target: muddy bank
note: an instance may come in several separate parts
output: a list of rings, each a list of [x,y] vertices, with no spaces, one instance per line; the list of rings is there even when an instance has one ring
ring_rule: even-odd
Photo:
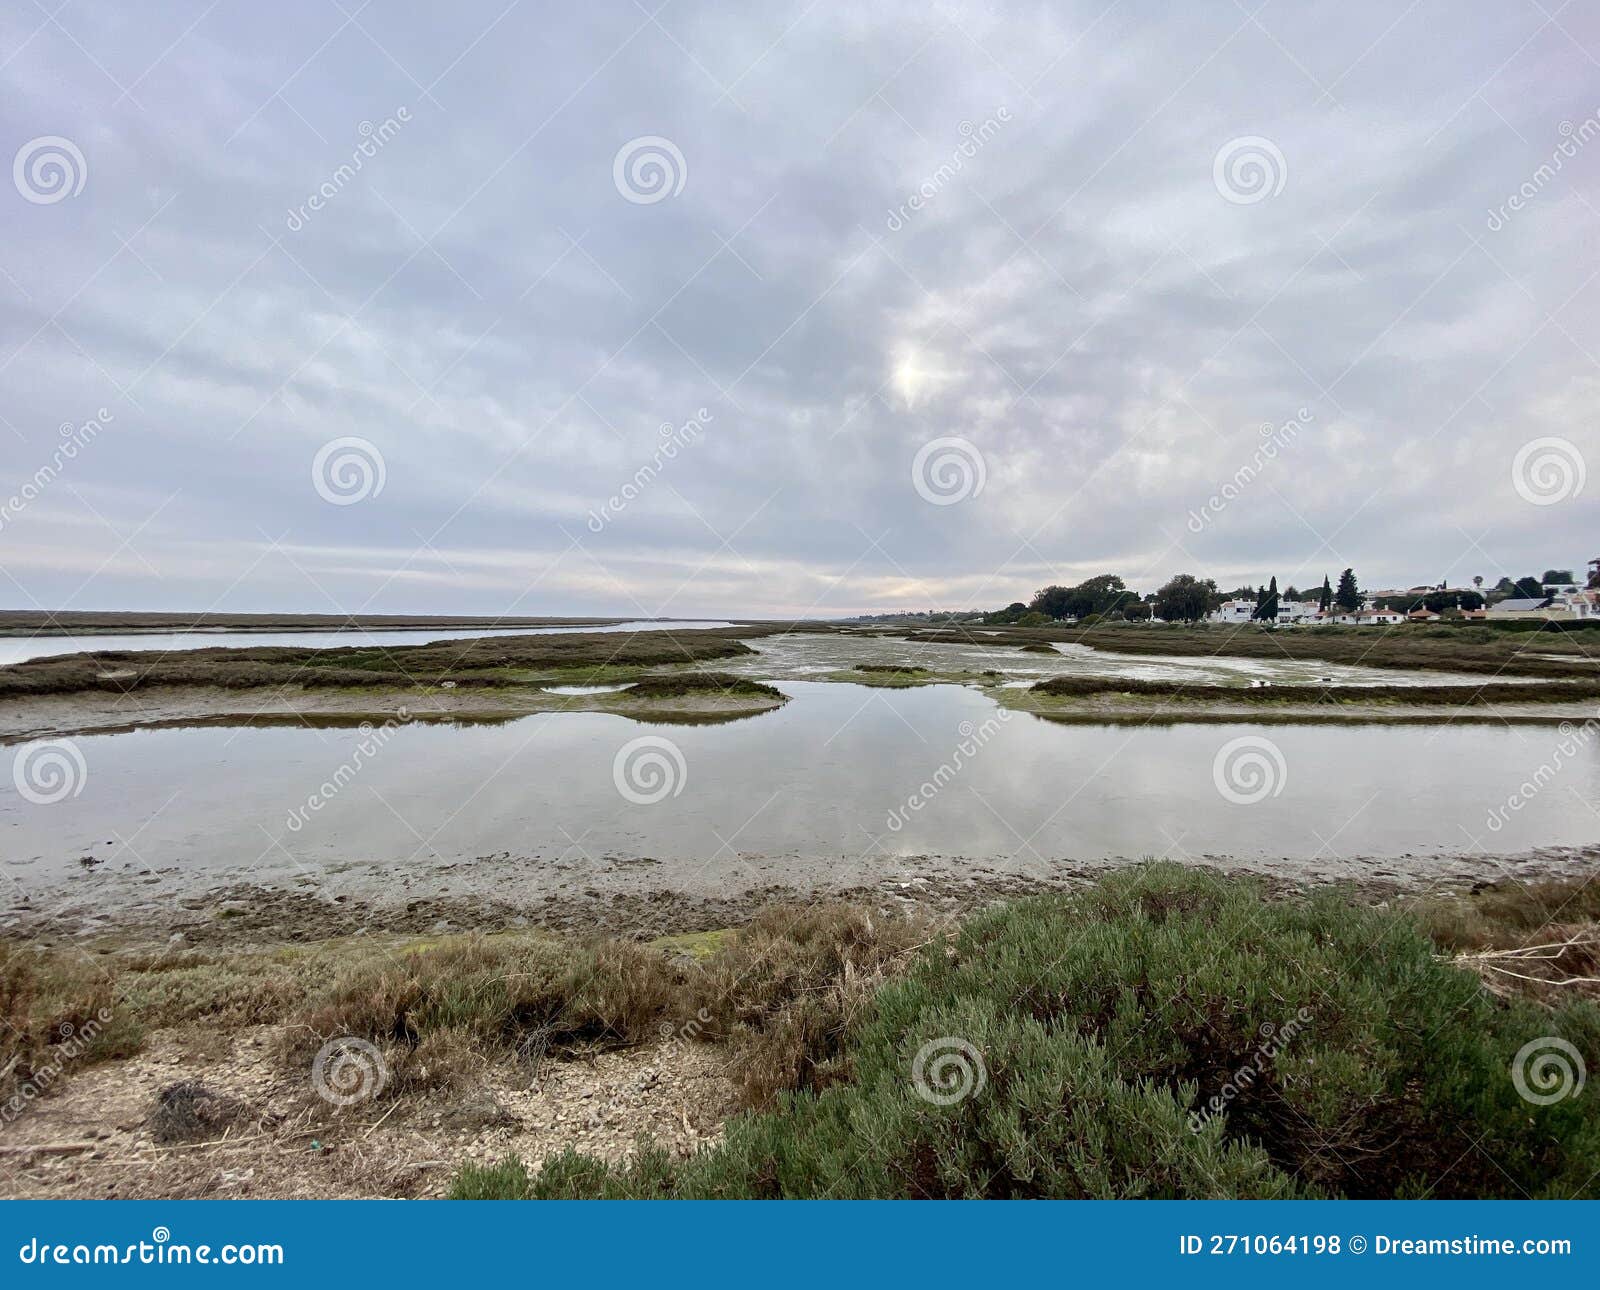
[[[233,690],[204,686],[159,687],[118,694],[97,691],[7,699],[0,713],[0,745],[48,737],[119,733],[140,729],[206,725],[281,723],[347,725],[440,721],[481,722],[504,721],[538,713],[603,712],[649,722],[711,721],[752,716],[782,706],[783,697],[737,686],[665,693],[656,688],[636,697],[624,688],[593,694],[557,694],[537,685],[460,688],[426,687],[308,688],[292,685]]]
[[[383,615],[172,613],[97,611],[40,611],[0,610],[0,636],[127,634],[186,632],[246,633],[293,630],[330,631],[498,629],[524,627],[586,627],[607,625],[630,620],[617,618],[519,616]],[[658,620],[668,627],[675,620]]]
[[[1032,690],[997,687],[989,692],[1002,706],[1050,720],[1160,724],[1195,722],[1405,724],[1506,723],[1582,723],[1596,717],[1600,704],[1595,698],[1512,702],[1417,703],[1398,698],[1367,701],[1348,699],[1332,702],[1287,698],[1288,686],[1278,690],[1273,701],[1182,696],[1160,697],[1110,692],[1078,696],[1053,695]]]
[[[1109,622],[1027,628],[997,626],[879,628],[873,634],[898,636],[911,642],[1025,646],[1035,643],[1055,644],[1126,655],[1326,661],[1381,669],[1420,670],[1478,674],[1489,678],[1519,675],[1552,678],[1594,679],[1593,637],[1578,628],[1518,631],[1513,624],[1434,627],[1407,624],[1394,631],[1363,627],[1267,628],[1254,624],[1143,625]]]
[[[0,710],[0,746],[37,739],[204,725],[288,723],[325,726],[439,721],[486,724],[541,713],[602,712],[648,722],[733,720],[775,710],[784,699],[735,688],[712,692],[630,694],[627,688],[592,694],[553,693],[543,686],[309,688],[296,684],[233,690],[209,686],[161,686],[120,694],[97,691],[8,698]],[[1398,699],[1378,701],[1298,702],[1286,697],[1267,703],[1240,699],[1152,698],[1113,692],[1064,698],[996,684],[986,677],[931,672],[914,676],[832,673],[826,679],[888,689],[931,684],[968,684],[1004,707],[1052,720],[1154,724],[1192,722],[1449,724],[1454,723],[1582,723],[1595,717],[1600,705],[1596,700],[1469,703],[1413,703]],[[550,688],[602,677],[550,677]],[[617,680],[607,673],[610,684],[629,688],[638,682],[629,675]]]
[[[621,857],[535,860],[503,853],[463,863],[405,866],[353,865],[340,872],[273,884],[237,881],[184,891],[177,867],[126,877],[90,868],[63,888],[36,896],[18,895],[0,918],[0,932],[46,944],[223,948],[309,943],[357,934],[431,935],[536,928],[572,934],[644,939],[741,926],[766,907],[834,900],[952,917],[1004,900],[1084,885],[1137,858],[1014,864],[935,856],[903,857],[873,865],[862,858],[826,860],[741,856],[735,873],[719,868],[715,884],[681,865]],[[1207,855],[1184,858],[1220,873],[1255,875],[1281,890],[1336,882],[1372,900],[1398,894],[1467,889],[1482,883],[1600,875],[1600,844],[1591,847],[1553,847],[1513,854],[1469,854],[1339,859],[1289,864]]]

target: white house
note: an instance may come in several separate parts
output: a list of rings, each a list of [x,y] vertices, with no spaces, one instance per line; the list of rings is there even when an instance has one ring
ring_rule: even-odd
[[[1298,624],[1316,620],[1320,609],[1316,601],[1279,600],[1276,623],[1281,624]],[[1208,616],[1208,621],[1224,623],[1241,623],[1253,621],[1256,609],[1256,601],[1249,599],[1235,599],[1226,601],[1215,611]]]
[[[1406,615],[1398,611],[1381,609],[1348,611],[1334,609],[1318,617],[1317,621],[1324,624],[1360,626],[1376,625],[1381,626],[1395,625],[1407,622]]]
[[[1555,621],[1568,621],[1600,616],[1600,595],[1594,592],[1576,590],[1571,593],[1552,595],[1542,598],[1514,598],[1501,601],[1490,607],[1488,616],[1492,620],[1540,619]]]
[[[1256,609],[1256,601],[1248,599],[1236,599],[1223,602],[1219,608],[1208,615],[1208,621],[1227,623],[1247,622],[1252,620]]]

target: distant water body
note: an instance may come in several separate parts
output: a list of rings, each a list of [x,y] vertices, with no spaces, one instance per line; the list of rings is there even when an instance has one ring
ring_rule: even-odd
[[[685,630],[727,627],[732,623],[714,621],[659,622],[637,621],[600,626],[529,627],[497,629],[295,631],[273,632],[237,631],[212,631],[164,633],[64,635],[0,638],[0,666],[40,658],[92,651],[149,651],[157,653],[224,647],[285,646],[303,648],[326,648],[419,645],[435,641],[493,636],[586,632],[623,632],[643,630]]]

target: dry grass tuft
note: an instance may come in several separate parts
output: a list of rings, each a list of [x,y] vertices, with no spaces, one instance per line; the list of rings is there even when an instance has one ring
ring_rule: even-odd
[[[703,1006],[709,1035],[735,1039],[731,1071],[746,1107],[766,1107],[782,1092],[804,1089],[819,1090],[849,1074],[842,1060],[844,1037],[880,983],[906,965],[912,951],[937,936],[935,924],[925,916],[883,915],[858,906],[834,903],[805,908],[776,908],[764,911],[725,949],[706,963]]]
[[[843,904],[766,909],[744,928],[708,938],[706,957],[620,939],[570,940],[535,931],[449,937],[431,942],[352,938],[303,947],[233,953],[189,950],[107,956],[98,974],[73,954],[6,948],[0,952],[0,1093],[48,1068],[63,1025],[79,1030],[116,1001],[117,1033],[107,1026],[95,1055],[119,1056],[142,1028],[181,1027],[210,1037],[252,1025],[278,1025],[281,1060],[304,1070],[331,1039],[358,1038],[378,1046],[388,1073],[385,1096],[473,1088],[491,1063],[522,1065],[531,1079],[542,1057],[661,1041],[726,1043],[745,1104],[763,1106],[784,1090],[822,1087],[839,1077],[843,1038],[876,987],[937,933],[928,920]],[[179,1085],[156,1114],[179,1136],[191,1132],[206,1090]]]
[[[96,971],[76,957],[43,954],[0,941],[0,1112],[43,1094],[72,1067],[134,1053],[140,1046],[142,1031],[125,1009],[118,1009],[110,974]]]
[[[1432,899],[1417,910],[1421,929],[1459,965],[1478,974],[1488,989],[1503,996],[1521,995],[1552,1005],[1577,993],[1600,999],[1600,876],[1486,884],[1467,894]]]

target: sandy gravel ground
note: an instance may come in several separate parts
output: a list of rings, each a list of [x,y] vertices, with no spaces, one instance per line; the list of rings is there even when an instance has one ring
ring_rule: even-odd
[[[138,1056],[85,1069],[0,1130],[0,1195],[13,1198],[247,1198],[436,1197],[445,1194],[456,1167],[468,1161],[487,1163],[513,1153],[535,1163],[569,1146],[614,1161],[626,1157],[642,1133],[668,1149],[685,1155],[718,1138],[734,1094],[721,1069],[722,1050],[697,1044],[670,1044],[596,1053],[588,1058],[485,1065],[474,1088],[370,1099],[337,1109],[315,1095],[309,1070],[289,1069],[277,1054],[277,1028],[254,1026],[217,1034],[157,1031]],[[237,1105],[226,1124],[197,1141],[159,1142],[150,1120],[163,1088],[194,1081]]]

